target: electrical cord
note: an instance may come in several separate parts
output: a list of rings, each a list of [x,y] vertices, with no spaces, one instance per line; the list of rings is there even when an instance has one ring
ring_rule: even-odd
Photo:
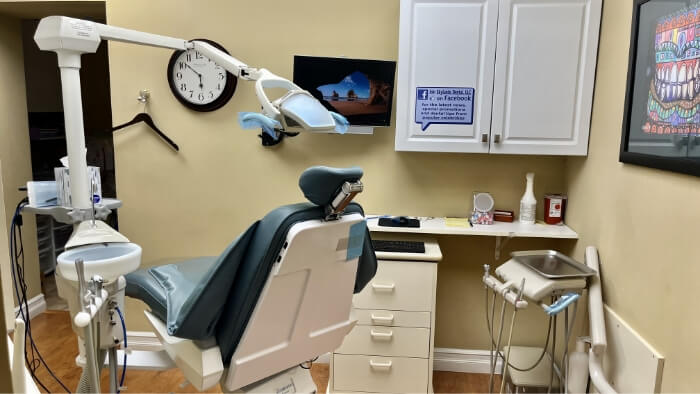
[[[26,300],[26,284],[23,279],[23,271],[18,262],[21,257],[23,261],[23,246],[18,246],[15,229],[18,228],[21,233],[21,216],[16,213],[21,210],[26,202],[24,198],[16,207],[11,223],[10,232],[10,246],[11,272],[15,293],[18,303],[18,312],[15,317],[21,316],[25,323],[25,344],[27,343],[27,336],[31,334],[28,316],[28,304]],[[32,357],[30,361],[25,345],[24,353],[25,359],[29,372],[39,385],[47,391],[46,386],[35,376],[35,372],[38,367],[34,353],[34,349],[30,344],[30,350]],[[26,306],[26,314],[25,311],[25,304]]]
[[[303,369],[308,370],[310,370],[313,364],[319,357],[318,356],[310,360],[305,363],[302,363],[298,365]],[[309,365],[304,365],[307,364]]]
[[[30,322],[28,316],[28,306],[26,292],[26,283],[24,280],[24,258],[22,238],[23,237],[19,236],[19,245],[17,233],[21,233],[22,218],[18,214],[26,203],[26,199],[23,199],[17,206],[13,215],[10,230],[10,245],[11,270],[15,294],[18,301],[18,312],[15,317],[21,316],[25,323],[25,344],[30,343],[31,361],[25,345],[24,353],[27,366],[31,374],[42,388],[46,389],[45,385],[35,376],[35,371],[41,364],[37,365],[38,361],[34,353],[34,348],[31,342],[26,340],[31,334]],[[21,266],[18,262],[22,260]]]
[[[50,392],[44,383],[36,376],[36,371],[43,365],[49,374],[66,392],[70,393],[70,391],[49,367],[39,351],[32,335],[29,312],[26,281],[24,276],[25,270],[25,257],[23,243],[22,230],[21,228],[23,224],[21,212],[24,207],[28,203],[28,199],[24,198],[17,205],[11,222],[10,231],[10,246],[11,270],[13,283],[18,303],[19,304],[17,317],[21,317],[25,324],[25,344],[29,344],[29,352],[26,346],[24,350],[25,360],[30,374],[36,383],[47,392]]]

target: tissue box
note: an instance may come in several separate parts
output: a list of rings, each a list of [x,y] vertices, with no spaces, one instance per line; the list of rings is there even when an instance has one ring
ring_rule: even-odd
[[[72,203],[70,185],[69,168],[65,167],[56,167],[54,170],[57,192],[57,205],[62,206],[71,207]],[[102,201],[101,180],[99,167],[92,166],[88,166],[88,171],[87,175],[89,185],[95,184],[95,191],[93,194],[93,198],[97,204]]]

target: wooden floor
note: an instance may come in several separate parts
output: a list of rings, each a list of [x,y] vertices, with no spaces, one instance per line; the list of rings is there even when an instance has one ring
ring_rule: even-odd
[[[81,369],[75,365],[75,358],[78,354],[76,337],[72,331],[68,313],[61,311],[47,311],[31,320],[33,336],[38,348],[46,362],[51,368],[56,376],[72,391],[77,387]],[[168,392],[179,393],[196,391],[191,385],[183,385],[184,378],[181,372],[176,369],[165,371],[140,371],[127,369],[125,384],[126,388],[125,393],[155,392]],[[435,371],[434,376],[434,392],[439,393],[469,393],[486,392],[488,388],[488,375]],[[328,381],[329,369],[327,364],[313,364],[311,374],[320,392],[324,392]],[[59,384],[51,378],[45,367],[37,369],[37,376],[50,392],[64,392]],[[102,388],[108,387],[108,377],[107,372],[103,370],[102,381]],[[206,392],[221,392],[218,386]]]

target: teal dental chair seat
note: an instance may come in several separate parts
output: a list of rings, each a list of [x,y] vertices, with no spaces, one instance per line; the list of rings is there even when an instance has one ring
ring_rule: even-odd
[[[362,170],[358,167],[342,169],[323,167],[310,167],[302,175],[298,184],[310,202],[282,206],[270,212],[262,219],[254,223],[235,240],[217,257],[200,257],[176,263],[142,269],[127,275],[126,295],[143,301],[150,307],[152,314],[165,322],[169,335],[204,342],[215,340],[221,351],[223,362],[228,364],[241,338],[272,268],[282,249],[288,247],[285,243],[289,229],[295,224],[311,220],[325,220],[328,216],[327,208],[346,182],[357,182],[362,176]],[[354,288],[355,293],[360,292],[376,273],[377,262],[368,231],[365,226],[362,251],[359,257]],[[361,205],[351,202],[344,210],[344,214],[358,213],[364,215]]]

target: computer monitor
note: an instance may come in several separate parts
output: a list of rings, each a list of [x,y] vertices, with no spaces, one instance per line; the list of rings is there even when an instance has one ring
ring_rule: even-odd
[[[328,109],[339,113],[346,117],[352,126],[390,126],[393,97],[396,62],[388,61],[341,58],[303,56],[294,56],[293,82],[313,95]]]

